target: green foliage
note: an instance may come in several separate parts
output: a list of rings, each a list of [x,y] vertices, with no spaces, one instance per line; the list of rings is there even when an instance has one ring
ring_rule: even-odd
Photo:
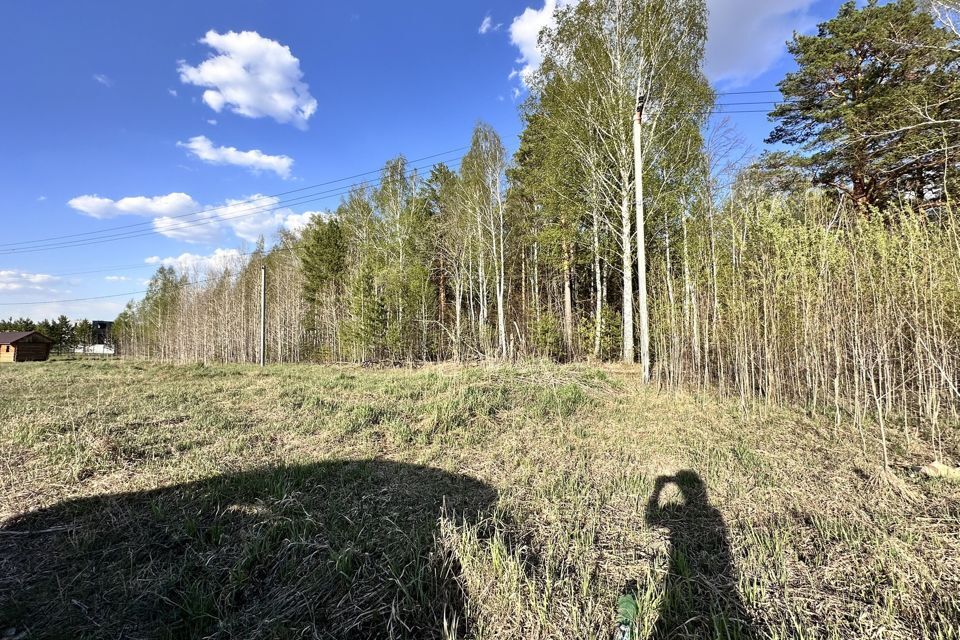
[[[838,189],[852,197],[857,205],[883,207],[906,195],[921,203],[944,200],[945,171],[957,164],[960,132],[954,123],[960,98],[960,53],[953,33],[936,25],[930,13],[919,8],[916,0],[897,0],[884,4],[871,0],[861,9],[852,0],[843,4],[836,17],[819,25],[817,35],[796,35],[788,46],[799,68],[779,83],[785,99],[770,115],[780,122],[767,141],[798,145],[807,153],[818,183]]]
[[[91,324],[88,320],[84,319],[75,324],[73,333],[76,345],[85,346],[91,345],[93,341],[93,329]]]
[[[330,291],[330,285],[336,285],[344,275],[346,258],[345,242],[341,224],[336,217],[326,218],[322,216],[315,216],[304,230],[297,245],[304,277],[304,296],[313,305],[321,304],[325,295]]]
[[[553,314],[545,314],[531,321],[531,337],[536,355],[556,360],[560,360],[565,352],[562,329],[559,318]]]
[[[16,319],[12,318],[5,320],[0,319],[0,331],[32,331],[36,330],[37,325],[31,320],[27,318],[18,318]]]
[[[616,360],[621,352],[622,337],[620,328],[622,321],[621,313],[608,305],[604,304],[601,311],[600,353],[599,358],[605,361]],[[595,341],[596,325],[595,318],[582,317],[578,326],[579,343],[585,347],[589,344],[591,352]]]

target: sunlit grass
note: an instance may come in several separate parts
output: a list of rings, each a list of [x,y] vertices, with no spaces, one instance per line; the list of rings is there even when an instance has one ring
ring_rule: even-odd
[[[612,638],[626,610],[636,638],[960,638],[960,486],[917,476],[910,467],[928,461],[915,445],[894,456],[895,483],[878,470],[875,441],[864,456],[858,434],[787,411],[750,410],[713,398],[641,386],[630,369],[549,366],[387,369],[307,366],[163,366],[143,363],[83,360],[1,368],[0,378],[0,627],[29,631],[28,637],[314,637],[343,637]]]

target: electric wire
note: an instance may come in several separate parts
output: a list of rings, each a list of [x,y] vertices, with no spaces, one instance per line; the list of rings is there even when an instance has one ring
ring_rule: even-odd
[[[88,246],[154,235],[167,235],[171,232],[177,232],[202,226],[224,222],[229,222],[282,208],[286,208],[329,199],[349,194],[355,188],[377,184],[383,184],[383,180],[373,181],[367,180],[316,193],[306,194],[292,198],[241,209],[233,215],[206,217],[160,228],[141,229],[111,234],[104,234],[90,238],[82,238],[52,242],[44,244],[0,250],[0,256],[6,256]],[[459,162],[465,156],[460,156],[430,164],[406,169],[410,172],[427,170],[442,164]],[[213,209],[199,213],[205,215]],[[228,207],[219,207],[220,211]],[[232,208],[238,205],[227,205]]]
[[[376,169],[332,180],[269,195],[261,195],[257,197],[211,208],[171,216],[167,219],[180,219],[209,213],[241,205],[301,192],[346,181],[373,174],[383,172],[382,168]],[[32,244],[62,239],[100,234],[117,230],[142,227],[152,225],[153,220],[143,222],[116,226],[95,231],[61,235],[16,242],[0,243],[0,247],[5,247]],[[414,159],[408,161],[409,165],[465,150],[469,147],[462,146],[457,148],[434,154]],[[444,161],[440,161],[434,164],[439,164]]]

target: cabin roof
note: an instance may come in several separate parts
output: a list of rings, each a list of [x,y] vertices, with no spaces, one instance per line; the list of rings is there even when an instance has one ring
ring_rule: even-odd
[[[13,344],[29,336],[35,335],[39,336],[48,342],[54,342],[50,339],[36,331],[27,331],[25,332],[0,332],[0,344]]]

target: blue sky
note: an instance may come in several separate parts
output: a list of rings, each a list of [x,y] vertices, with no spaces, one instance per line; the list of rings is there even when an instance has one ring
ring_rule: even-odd
[[[113,318],[129,297],[35,305],[28,302],[92,297],[139,291],[158,263],[203,268],[210,256],[248,251],[259,234],[272,238],[280,227],[296,228],[313,212],[334,207],[337,197],[283,206],[283,198],[257,200],[255,205],[237,203],[377,169],[398,152],[412,160],[465,146],[478,119],[495,126],[509,149],[515,148],[520,126],[516,108],[524,96],[523,69],[537,65],[535,33],[556,7],[576,0],[516,0],[328,3],[247,1],[169,2],[29,2],[4,2],[0,24],[0,54],[8,61],[0,133],[0,169],[5,193],[0,244],[95,232],[127,225],[148,233],[121,241],[44,251],[12,252],[13,246],[0,246],[0,316]],[[805,31],[836,12],[840,0],[709,0],[711,23],[707,71],[718,90],[767,90],[791,67],[783,45],[794,29]],[[764,114],[730,115],[746,140],[758,151],[769,128]],[[201,211],[202,224],[184,229],[176,217]],[[764,100],[770,96],[727,96],[721,102]],[[438,157],[455,161],[462,151]]]

